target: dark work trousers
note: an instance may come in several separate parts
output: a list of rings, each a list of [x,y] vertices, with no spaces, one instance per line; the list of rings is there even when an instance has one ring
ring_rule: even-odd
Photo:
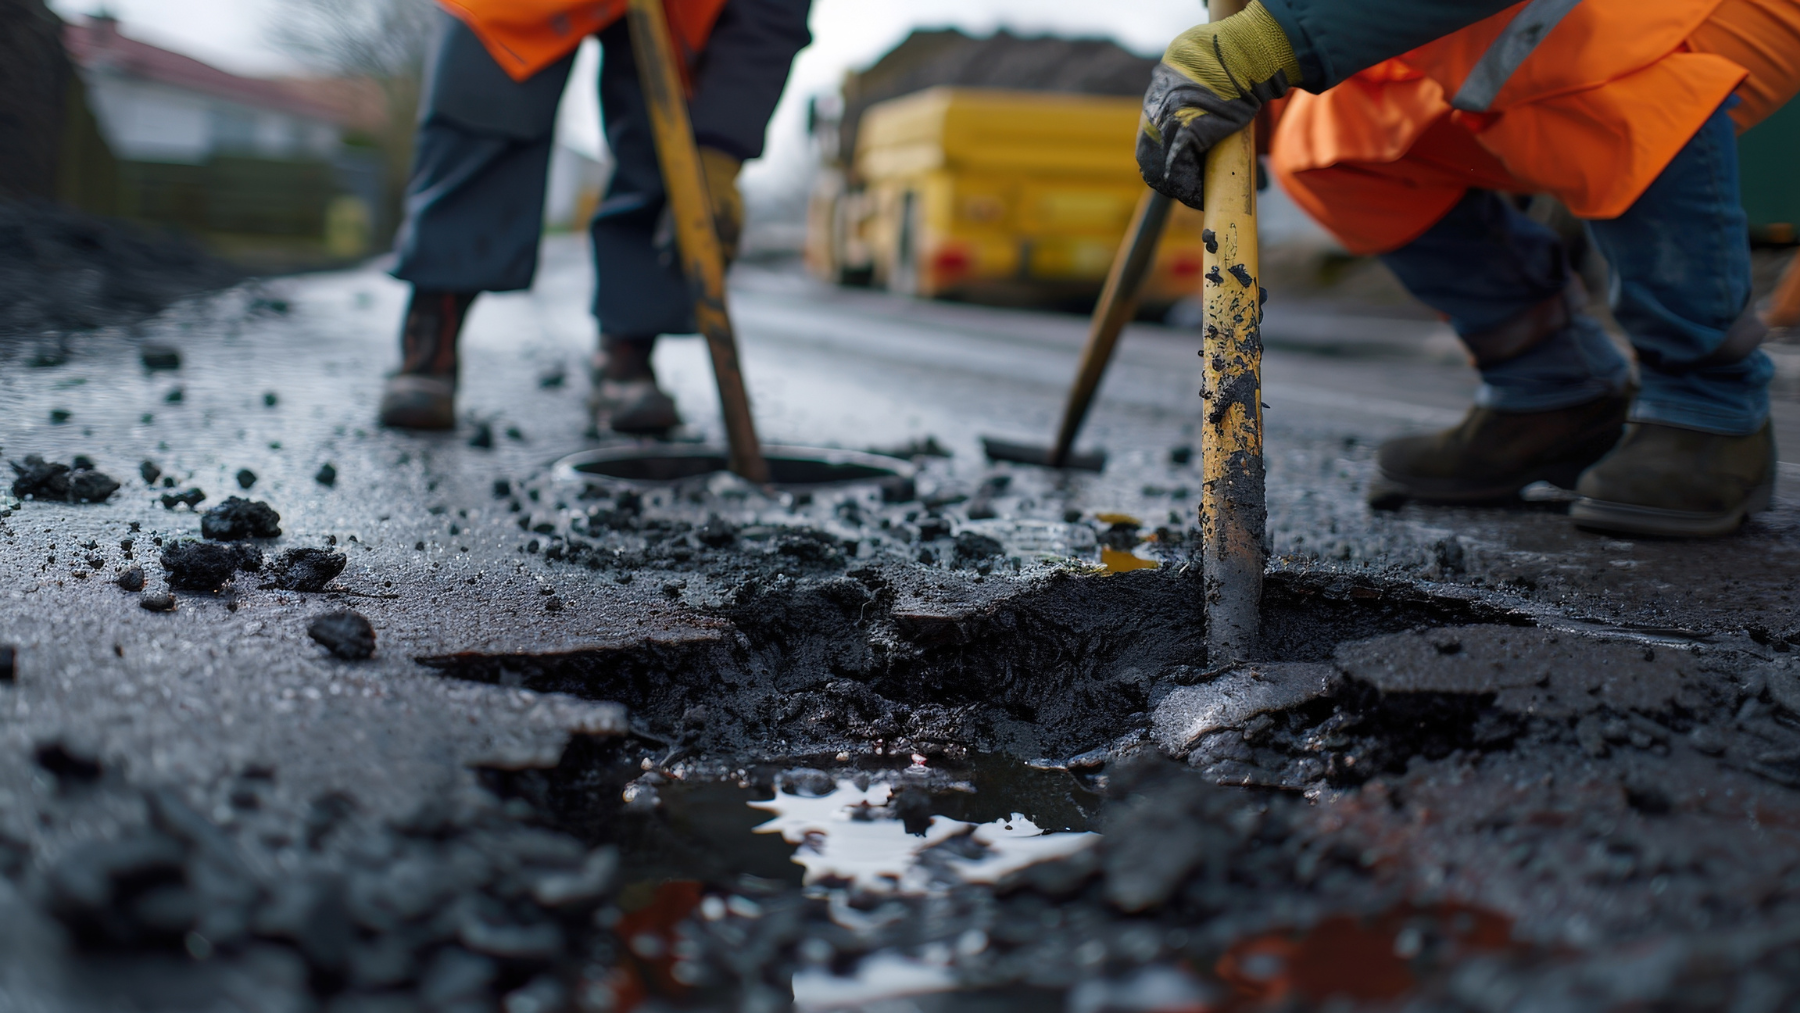
[[[1641,386],[1630,419],[1732,435],[1755,433],[1769,416],[1773,361],[1761,350],[1724,365],[1705,363],[1751,300],[1751,276],[1746,217],[1740,202],[1735,130],[1725,105],[1699,130],[1635,203],[1616,219],[1587,221],[1588,232],[1610,266],[1612,312],[1639,353]],[[1460,335],[1478,334],[1562,290],[1569,278],[1558,237],[1492,192],[1473,191],[1416,241],[1381,258],[1417,298],[1448,316]],[[1483,369],[1476,403],[1504,411],[1541,411],[1579,404],[1623,388],[1629,368],[1593,318],[1578,313],[1567,328],[1526,353]]]
[[[522,83],[511,80],[466,26],[446,14],[428,68],[394,276],[421,289],[467,292],[529,289],[535,273],[557,106],[575,57],[569,56]],[[666,197],[626,25],[623,19],[597,35],[603,51],[598,93],[606,136],[616,167],[590,227],[596,267],[594,311],[604,335],[639,340],[694,330],[691,301],[672,242],[659,249],[654,240]],[[806,22],[811,0],[729,0],[695,69],[690,113],[697,142],[745,160],[761,155],[767,126],[796,53],[811,41]]]

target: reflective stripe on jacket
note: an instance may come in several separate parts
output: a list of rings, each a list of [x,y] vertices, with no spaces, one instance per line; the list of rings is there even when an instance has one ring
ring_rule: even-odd
[[[625,14],[626,0],[437,0],[444,9],[470,27],[496,61],[515,81],[523,81],[577,49],[582,39],[609,26]],[[727,0],[664,0],[672,35],[684,58],[684,74],[704,45]]]

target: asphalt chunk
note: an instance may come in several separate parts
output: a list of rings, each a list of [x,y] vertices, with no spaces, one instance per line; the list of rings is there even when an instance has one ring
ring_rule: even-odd
[[[365,660],[373,655],[375,647],[375,631],[367,618],[353,611],[343,610],[320,615],[313,619],[307,629],[308,635],[335,656],[345,660]]]
[[[148,611],[157,612],[173,612],[176,608],[176,600],[173,595],[166,592],[157,592],[143,595],[139,600],[140,607]]]
[[[337,470],[333,464],[327,462],[320,467],[315,474],[314,479],[318,484],[328,487],[334,487],[338,476]]]
[[[180,505],[185,504],[192,508],[197,508],[198,504],[206,499],[206,494],[198,488],[189,488],[177,493],[164,493],[160,497],[163,506],[167,509],[173,510]],[[165,484],[172,483],[173,479],[167,478]]]
[[[116,579],[118,586],[127,591],[136,592],[141,591],[145,585],[145,574],[142,568],[138,566],[132,566],[119,574]]]
[[[84,457],[77,457],[73,466],[56,462],[50,462],[38,455],[28,455],[23,463],[15,462],[11,464],[16,476],[12,486],[12,494],[20,498],[77,503],[104,503],[119,487],[119,483],[107,475],[94,469],[92,461]]]
[[[144,367],[151,370],[168,370],[179,369],[182,363],[179,350],[171,346],[159,343],[147,342],[140,347],[140,359]]]
[[[246,468],[238,471],[235,476],[237,482],[240,488],[247,490],[254,486],[258,477],[253,471]]]
[[[202,534],[205,538],[224,541],[234,541],[252,538],[273,538],[281,535],[280,515],[265,502],[248,500],[234,496],[203,514],[201,524]]]
[[[89,749],[59,740],[39,744],[34,751],[34,760],[40,768],[53,775],[62,783],[92,783],[100,779],[103,769],[97,757]]]
[[[194,590],[211,591],[232,580],[239,571],[259,571],[263,563],[261,550],[253,546],[229,545],[188,539],[165,546],[161,558],[162,565],[169,573],[170,586]]]
[[[17,682],[17,661],[18,649],[16,645],[10,644],[0,644],[0,683],[13,684]]]
[[[273,585],[279,589],[306,592],[319,592],[343,571],[347,564],[347,557],[342,553],[311,547],[287,549],[271,564],[270,571]]]

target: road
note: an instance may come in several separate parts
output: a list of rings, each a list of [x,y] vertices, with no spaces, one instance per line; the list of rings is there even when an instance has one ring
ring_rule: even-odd
[[[0,352],[0,446],[7,458],[89,456],[124,487],[105,505],[24,503],[0,524],[0,643],[17,646],[17,679],[0,694],[0,832],[44,864],[143,815],[129,795],[71,797],[34,757],[53,744],[98,763],[112,786],[179,785],[197,811],[228,825],[250,819],[231,802],[249,772],[279,770],[255,818],[299,825],[334,791],[371,819],[397,818],[432,802],[483,805],[472,767],[523,769],[553,764],[571,735],[619,735],[627,716],[607,704],[444,679],[412,659],[470,652],[529,654],[705,636],[718,624],[646,580],[627,585],[548,562],[524,543],[581,515],[573,490],[548,479],[550,463],[585,446],[588,265],[575,237],[552,237],[533,291],[482,297],[468,322],[460,431],[426,436],[380,431],[372,417],[406,293],[374,268],[280,280],[172,311],[140,327],[16,342]],[[1735,537],[1711,543],[1628,541],[1574,531],[1552,503],[1503,510],[1418,507],[1372,515],[1360,500],[1380,438],[1455,422],[1474,383],[1426,321],[1346,321],[1384,339],[1313,353],[1319,310],[1281,308],[1277,292],[1264,368],[1272,534],[1277,567],[1320,567],[1496,588],[1572,620],[1639,630],[1800,633],[1792,600],[1800,546],[1800,400],[1778,397],[1775,417],[1783,454],[1778,506]],[[920,492],[969,490],[997,472],[979,456],[980,435],[1042,441],[1052,431],[1086,326],[1076,317],[913,301],[879,293],[828,288],[786,269],[743,265],[732,290],[751,395],[765,441],[854,448],[894,447],[932,435],[954,454],[922,465]],[[1069,512],[1133,514],[1150,527],[1192,528],[1196,467],[1169,454],[1196,441],[1196,335],[1155,325],[1129,328],[1082,441],[1110,452],[1105,474],[1060,476],[1014,467],[1001,521],[1060,520]],[[146,459],[212,505],[235,493],[270,502],[282,515],[283,547],[334,547],[350,557],[334,592],[310,594],[264,588],[247,576],[220,594],[182,594],[173,613],[149,612],[111,579],[134,562],[162,589],[155,540],[197,536],[195,513],[166,507],[137,471]],[[719,437],[716,404],[701,343],[677,338],[659,347],[656,366],[700,436]],[[306,637],[310,617],[345,606],[368,615],[378,632],[375,658],[358,664],[333,659]],[[86,995],[32,961],[0,961],[0,989]],[[792,523],[829,524],[834,504],[826,496],[813,503],[752,500],[752,508]],[[148,337],[181,350],[179,370],[142,368],[137,346]],[[35,924],[22,895],[0,884],[0,915]],[[489,447],[469,443],[481,424],[493,435]],[[331,463],[335,484],[315,479]]]

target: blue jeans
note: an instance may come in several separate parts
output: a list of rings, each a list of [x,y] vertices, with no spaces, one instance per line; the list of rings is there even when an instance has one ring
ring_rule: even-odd
[[[1610,307],[1640,355],[1640,390],[1630,418],[1726,434],[1754,433],[1768,417],[1773,362],[1760,350],[1731,364],[1693,367],[1723,344],[1728,329],[1747,307],[1751,290],[1746,220],[1739,198],[1735,127],[1722,107],[1678,154],[1638,200],[1617,219],[1587,221],[1590,237],[1611,268]],[[1472,191],[1421,238],[1381,258],[1416,298],[1446,315],[1474,352],[1482,334],[1562,291],[1571,276],[1559,237],[1492,192]],[[1580,404],[1623,388],[1629,368],[1592,318],[1577,313],[1568,327],[1520,356],[1484,368],[1476,403],[1504,411],[1540,411]]]

